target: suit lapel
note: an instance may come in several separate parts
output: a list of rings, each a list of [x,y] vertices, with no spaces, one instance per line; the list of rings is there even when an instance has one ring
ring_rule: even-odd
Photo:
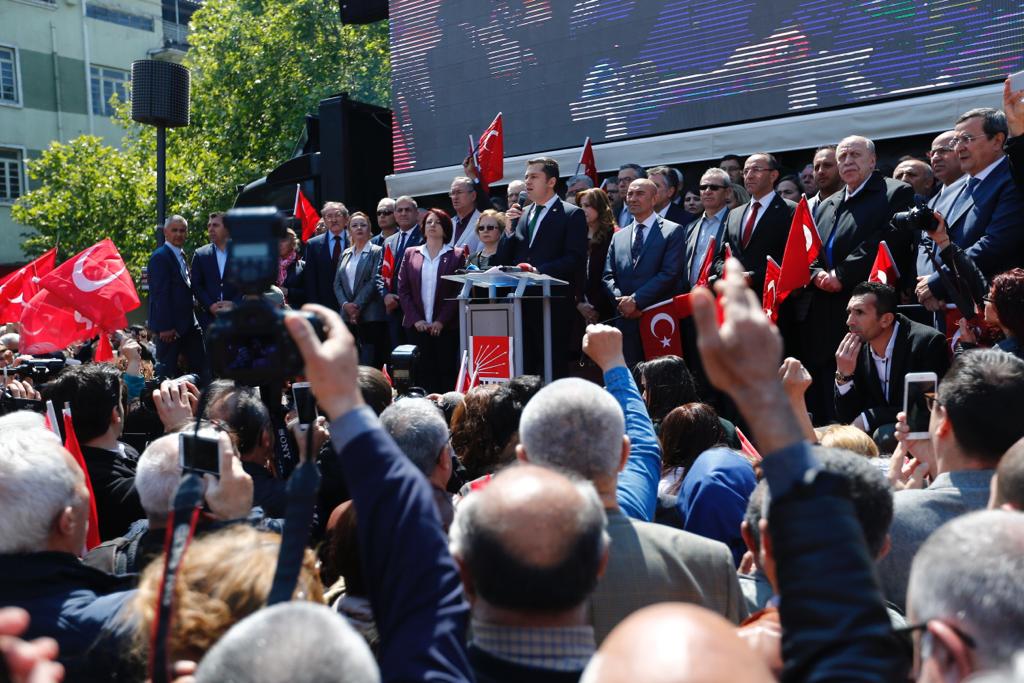
[[[908,363],[910,320],[897,316],[899,327],[896,334],[890,368],[889,399],[889,405],[898,405],[902,403],[903,387],[898,382],[894,384],[891,378],[902,378],[906,373]]]
[[[648,229],[648,233],[641,247],[641,250],[635,264],[633,264],[634,270],[640,264],[648,250],[652,248],[652,243],[655,239],[660,240],[662,239],[661,229],[662,231],[663,220],[655,214],[655,223]],[[635,231],[638,224],[634,223],[634,231],[631,237],[635,239]]]
[[[533,240],[533,244],[538,240],[543,233],[545,228],[543,227],[555,216],[561,214],[561,201],[556,199],[536,227],[536,231]],[[532,250],[532,244],[530,246]]]
[[[865,343],[862,350],[861,361],[862,368],[869,380],[868,392],[874,405],[881,405],[885,404],[884,395],[880,377],[879,377],[872,353],[869,345]]]

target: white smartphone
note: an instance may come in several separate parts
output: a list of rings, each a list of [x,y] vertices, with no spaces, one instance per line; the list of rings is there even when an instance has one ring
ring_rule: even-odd
[[[294,406],[298,416],[298,421],[300,425],[307,426],[315,422],[317,415],[316,402],[311,392],[309,382],[296,382],[292,384],[292,391],[294,402]]]
[[[907,417],[907,422],[910,432],[907,436],[908,439],[924,439],[929,437],[930,400],[934,398],[938,380],[935,372],[919,372],[917,373],[908,373],[905,378],[903,410]]]
[[[1011,91],[1015,92],[1017,91],[1024,90],[1024,70],[1022,70],[1010,75],[1009,78]]]

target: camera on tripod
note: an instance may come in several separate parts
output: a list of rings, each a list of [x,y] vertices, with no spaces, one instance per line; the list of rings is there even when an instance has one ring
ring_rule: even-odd
[[[207,347],[215,375],[254,386],[281,381],[302,373],[303,361],[284,324],[285,313],[275,308],[262,295],[275,283],[278,272],[278,242],[285,235],[286,217],[274,207],[232,208],[224,215],[225,224],[231,236],[228,246],[228,265],[226,279],[238,287],[244,297],[240,304],[219,315],[209,329]],[[303,315],[308,319],[321,340],[326,337],[320,319],[311,314],[294,312],[287,315]]]

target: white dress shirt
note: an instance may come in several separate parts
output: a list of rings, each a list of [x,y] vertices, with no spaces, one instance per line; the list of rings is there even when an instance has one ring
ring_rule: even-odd
[[[757,227],[760,221],[763,217],[768,207],[774,199],[776,192],[773,190],[762,197],[758,199],[752,197],[743,214],[740,224],[741,238],[746,226],[754,202],[758,202],[760,206],[755,217],[753,230],[751,232],[751,240],[756,231]]]
[[[863,181],[858,187],[851,192],[848,186],[844,187],[844,195],[843,200],[844,202],[855,196],[866,186],[867,182],[871,179],[871,175],[869,174],[868,178]]]
[[[219,274],[221,279],[223,280],[226,266],[227,256],[226,247],[223,251],[214,245],[214,250]]]
[[[416,248],[423,256],[423,264],[421,270],[421,279],[420,294],[423,305],[425,320],[428,324],[434,322],[433,318],[434,312],[434,302],[438,281],[438,272],[441,259],[444,253],[454,251],[450,245],[444,245],[435,258],[431,259],[426,243]]]
[[[553,205],[560,200],[557,194],[554,194],[545,204],[541,205],[533,204],[527,217],[527,231],[529,228],[529,223],[532,221],[534,213],[539,211],[539,217],[536,222],[536,226],[530,243],[530,247],[540,230],[541,225],[548,212]]]
[[[475,253],[481,249],[481,244],[476,229],[480,216],[480,212],[475,209],[466,220],[464,229],[462,234],[457,240],[455,227],[458,219],[456,215],[452,220],[453,224],[452,237],[448,244],[453,247],[461,247],[467,244],[470,254]]]

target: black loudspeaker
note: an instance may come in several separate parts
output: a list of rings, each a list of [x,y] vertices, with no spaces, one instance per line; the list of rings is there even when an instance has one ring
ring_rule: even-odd
[[[371,23],[389,18],[389,5],[388,0],[339,0],[339,11],[341,22],[345,24],[360,24]]]
[[[133,120],[145,124],[167,127],[183,127],[189,125],[190,113],[189,99],[190,89],[190,73],[184,66],[171,62],[152,60],[137,60],[132,63],[131,73],[132,89],[131,95]]]

